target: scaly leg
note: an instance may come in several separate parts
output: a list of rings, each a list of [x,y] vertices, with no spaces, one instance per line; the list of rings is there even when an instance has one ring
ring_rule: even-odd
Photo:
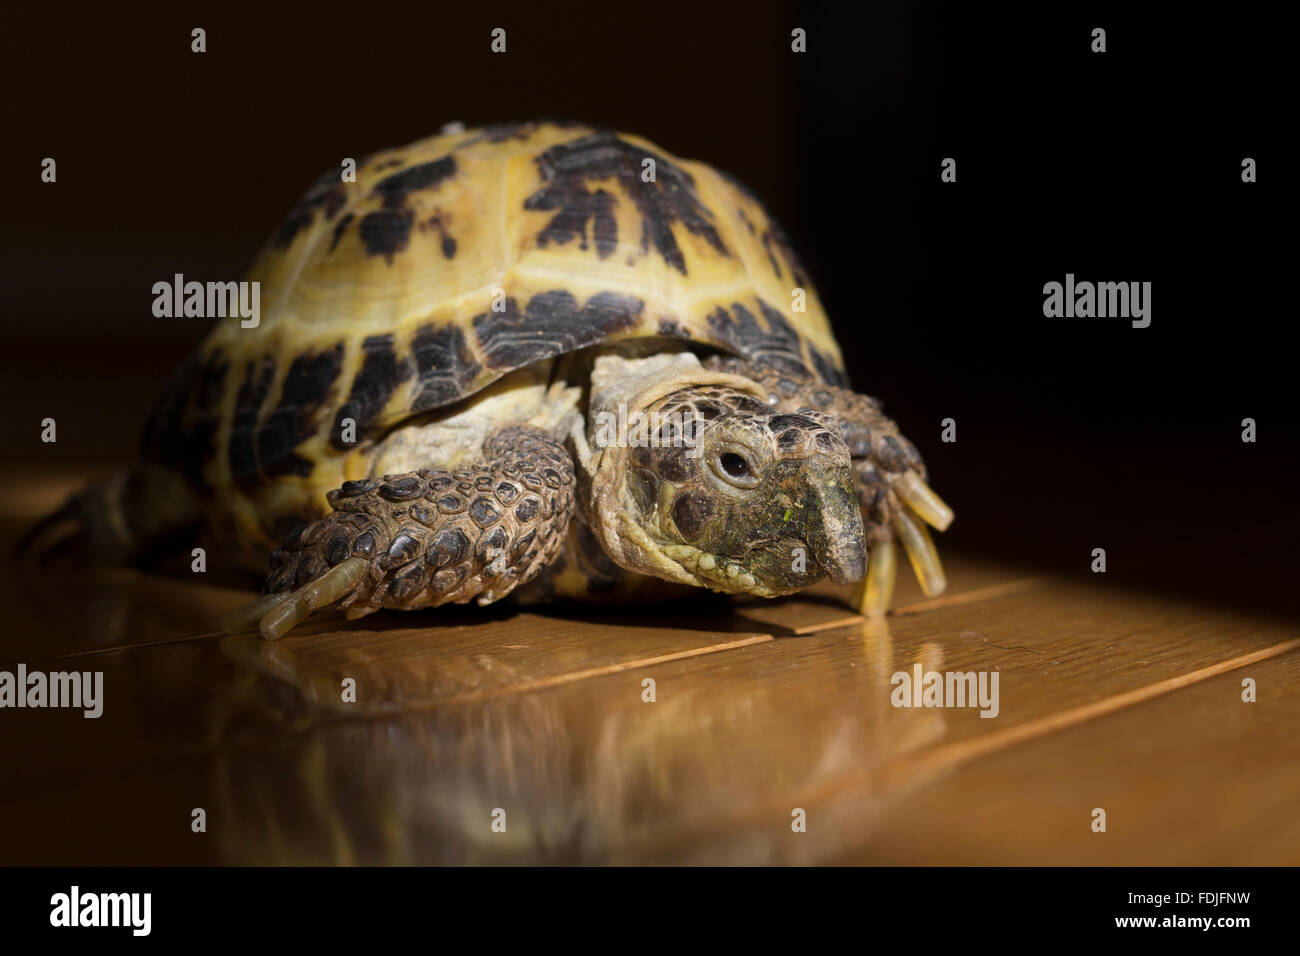
[[[519,426],[497,430],[484,445],[485,462],[463,470],[427,470],[348,482],[327,496],[334,513],[299,528],[273,556],[265,596],[223,621],[224,628],[236,633],[258,625],[264,639],[280,638],[316,608],[340,607],[351,620],[384,608],[408,610],[478,599],[478,604],[492,604],[531,578],[558,556],[574,506],[574,468],[565,447],[542,430]]]
[[[953,519],[953,512],[926,483],[927,471],[917,450],[882,411],[880,402],[874,398],[733,358],[708,359],[706,365],[751,378],[766,389],[775,409],[785,413],[816,412],[835,420],[850,451],[862,508],[869,552],[867,574],[853,597],[861,612],[875,618],[884,614],[892,598],[896,566],[895,539],[902,542],[923,591],[931,596],[941,593],[947,585],[941,564],[926,525],[945,531]]]

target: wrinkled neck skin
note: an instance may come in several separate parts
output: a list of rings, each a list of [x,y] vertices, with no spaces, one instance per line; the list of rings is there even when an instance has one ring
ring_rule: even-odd
[[[636,518],[639,509],[629,486],[631,446],[597,442],[600,424],[631,419],[635,412],[645,413],[664,398],[681,389],[701,385],[720,385],[742,391],[767,405],[767,396],[755,382],[743,377],[703,368],[694,353],[685,352],[630,359],[608,354],[597,359],[592,373],[588,415],[583,427],[575,427],[572,438],[577,452],[580,494],[591,529],[611,559],[625,569],[679,583],[725,591],[744,591],[752,588],[724,586],[721,582],[668,556]]]

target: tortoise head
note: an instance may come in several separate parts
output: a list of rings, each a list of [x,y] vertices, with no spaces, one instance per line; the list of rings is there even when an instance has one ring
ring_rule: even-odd
[[[597,502],[594,525],[606,525],[605,545],[617,562],[630,569],[717,590],[772,596],[790,593],[828,576],[840,584],[861,580],[867,563],[864,529],[847,447],[833,420],[819,413],[780,414],[752,393],[722,384],[703,384],[677,389],[643,408],[610,470],[620,489],[617,519],[607,512],[613,501]]]

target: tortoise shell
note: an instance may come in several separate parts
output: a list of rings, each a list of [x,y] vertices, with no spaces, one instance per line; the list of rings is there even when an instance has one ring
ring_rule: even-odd
[[[229,497],[237,489],[264,511],[307,494],[319,498],[338,482],[338,467],[320,467],[355,452],[340,429],[345,418],[356,422],[355,441],[362,446],[410,416],[457,403],[514,370],[585,347],[633,338],[684,339],[838,385],[845,383],[841,356],[822,306],[779,227],[743,185],[706,165],[678,159],[642,138],[586,125],[532,122],[447,133],[370,156],[357,164],[355,182],[344,182],[337,168],[320,177],[293,208],[256,259],[247,278],[261,283],[261,323],[244,329],[236,318],[221,323],[171,381],[145,434],[145,457],[182,467],[197,486]],[[805,311],[792,311],[792,291],[805,292]],[[295,494],[276,486],[309,485]]]

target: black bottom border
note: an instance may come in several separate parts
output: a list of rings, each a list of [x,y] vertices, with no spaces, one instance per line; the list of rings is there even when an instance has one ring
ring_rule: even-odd
[[[93,945],[113,939],[221,943],[283,937],[297,944],[411,940],[412,946],[452,941],[498,947],[510,935],[531,944],[587,940],[630,946],[641,933],[647,944],[664,932],[688,932],[693,944],[714,938],[734,944],[748,936],[767,946],[785,931],[810,946],[825,933],[868,945],[891,939],[916,945],[1093,938],[1229,942],[1293,925],[1297,870],[1283,868],[970,868],[787,868],[783,869],[659,868],[570,869],[42,868],[0,870],[0,913],[7,941],[40,936]],[[135,923],[143,923],[144,894],[148,894],[148,935],[136,935],[134,927],[52,925],[72,922],[72,887],[76,887],[79,923],[99,913],[103,894],[136,894]],[[123,907],[123,897],[113,897],[107,908]]]

